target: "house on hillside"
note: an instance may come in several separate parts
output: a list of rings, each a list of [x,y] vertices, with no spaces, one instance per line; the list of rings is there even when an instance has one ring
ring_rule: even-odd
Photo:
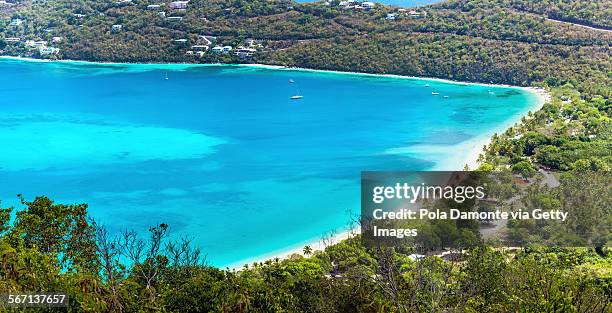
[[[207,51],[209,50],[209,46],[207,45],[195,45],[191,46],[191,49],[198,51]]]
[[[111,30],[114,32],[121,31],[123,26],[120,24],[115,24],[114,26],[113,24]]]
[[[41,40],[37,41],[31,40],[27,40],[25,43],[26,46],[31,47],[35,47],[37,48],[44,47],[46,46],[48,42],[46,41]]]
[[[373,2],[365,1],[367,2],[363,2],[359,5],[363,8],[367,10],[372,9],[377,5]]]
[[[14,27],[21,26],[19,25],[23,24],[23,20],[19,19],[20,18],[15,18],[14,20],[13,18],[9,24],[9,26]]]
[[[155,5],[155,4],[153,5],[147,5],[147,10],[158,10],[162,7],[159,5]]]
[[[263,40],[248,38],[244,40],[244,45],[250,47],[262,47],[263,41]]]
[[[394,13],[390,13],[386,15],[385,20],[393,21],[396,20],[397,16],[398,15]]]
[[[214,46],[216,47],[213,47],[211,51],[215,54],[219,54],[223,52],[223,47],[219,46]]]
[[[20,42],[20,38],[18,37],[7,37],[9,38],[5,38],[4,41],[8,43],[15,43]]]
[[[179,16],[170,16],[165,19],[171,22],[177,22],[182,21],[183,17]]]
[[[60,51],[59,48],[51,47],[42,47],[39,49],[39,53],[42,55],[47,55],[56,54]]]
[[[116,5],[121,7],[124,6],[133,5],[133,4],[132,0],[120,0],[116,2]]]
[[[340,6],[348,7],[349,6],[354,6],[358,4],[359,3],[355,0],[347,0],[345,1],[341,1],[337,4]]]
[[[174,2],[170,2],[169,7],[172,9],[187,9],[187,4],[188,6],[189,1],[172,1]]]
[[[234,54],[242,58],[247,58],[252,56],[256,51],[256,49],[250,48],[246,48],[242,46],[240,46],[235,50]]]
[[[414,10],[410,10],[408,13],[411,17],[416,18],[423,17],[427,15],[427,13],[425,12],[419,12]]]

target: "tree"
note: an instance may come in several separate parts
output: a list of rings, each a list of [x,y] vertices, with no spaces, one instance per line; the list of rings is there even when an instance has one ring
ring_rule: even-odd
[[[307,245],[303,248],[303,252],[305,256],[307,256],[311,255],[313,251],[311,247],[308,245]]]
[[[124,230],[121,234],[118,240],[118,246],[123,256],[127,258],[133,264],[130,273],[137,281],[143,285],[148,297],[150,304],[156,307],[158,291],[156,290],[162,273],[168,264],[168,260],[166,256],[162,254],[163,243],[167,236],[168,228],[168,224],[162,223],[149,228],[150,238],[148,241],[142,240],[134,230]]]
[[[0,236],[11,227],[9,224],[11,216],[12,208],[0,208]]]
[[[538,162],[545,166],[555,169],[559,169],[563,162],[562,160],[561,149],[558,147],[550,145],[544,145],[536,150],[535,157]]]
[[[84,270],[88,272],[96,272],[98,267],[94,241],[94,229],[87,223],[87,204],[68,205],[56,204],[47,197],[36,197],[31,203],[21,197],[22,204],[26,205],[27,209],[17,212],[14,225],[9,236],[23,241],[24,247],[34,248],[43,253],[59,256],[59,267],[68,270]]]
[[[529,161],[522,161],[517,163],[512,166],[512,172],[516,174],[519,174],[524,177],[527,178],[533,177],[536,173],[536,170]]]

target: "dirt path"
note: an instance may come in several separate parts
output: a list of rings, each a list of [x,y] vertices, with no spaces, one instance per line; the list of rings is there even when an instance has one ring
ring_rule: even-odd
[[[563,24],[571,25],[588,29],[605,32],[612,33],[612,30],[590,26],[569,22],[553,19],[546,17],[544,18],[548,21],[550,21]]]

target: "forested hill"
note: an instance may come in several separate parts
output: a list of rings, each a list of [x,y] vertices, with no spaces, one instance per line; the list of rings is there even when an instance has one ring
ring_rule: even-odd
[[[589,1],[518,1],[496,0],[471,1],[457,0],[412,10],[379,5],[369,8],[341,5],[336,0],[329,3],[295,3],[290,1],[244,0],[192,0],[183,8],[172,9],[170,1],[120,0],[116,2],[95,0],[72,1],[9,0],[1,5],[0,46],[2,54],[34,57],[124,62],[199,62],[263,63],[325,69],[438,77],[457,80],[528,85],[546,80],[556,86],[569,81],[583,91],[609,96],[610,46],[612,42],[612,32],[604,30],[610,27],[610,2],[605,0]],[[257,39],[254,55],[217,54],[209,50],[216,46],[244,46],[247,38]],[[40,47],[25,44],[26,40],[47,41],[47,45],[60,50],[41,52]],[[192,48],[208,44],[208,52],[197,53],[204,48]]]
[[[545,16],[550,19],[578,24],[611,30],[612,28],[612,2],[608,1],[579,1],[547,0],[543,1],[523,0],[484,0],[479,2],[477,6],[481,7],[484,5],[488,7],[506,7],[521,12],[527,12]],[[476,7],[475,1],[465,0],[452,1],[441,4],[441,6],[451,8],[459,8],[463,10],[470,10]]]

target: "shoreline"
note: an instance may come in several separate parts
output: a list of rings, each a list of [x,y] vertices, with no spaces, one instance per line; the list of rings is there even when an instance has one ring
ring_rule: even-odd
[[[279,250],[275,252],[274,251],[263,255],[257,256],[225,266],[225,268],[228,268],[233,271],[239,271],[243,269],[246,264],[250,266],[254,263],[260,263],[268,260],[272,260],[276,259],[283,260],[289,259],[295,255],[303,257],[309,257],[320,251],[324,251],[327,247],[338,243],[347,239],[352,238],[361,233],[360,225],[356,227],[344,230],[338,233],[332,233],[325,239],[323,235],[315,241],[305,241],[304,245]],[[309,256],[305,256],[303,249],[305,246],[309,246],[313,250]]]
[[[288,67],[279,65],[263,64],[255,63],[251,64],[241,63],[145,63],[123,62],[106,62],[75,60],[69,59],[55,60],[10,56],[0,55],[0,60],[4,59],[37,63],[67,63],[80,64],[103,65],[120,65],[143,66],[158,67],[162,68],[167,67],[225,67],[233,67],[254,68],[302,72],[321,73],[360,76],[373,77],[381,77],[401,79],[426,81],[455,84],[464,85],[474,85],[522,89],[532,89],[536,87],[517,86],[506,84],[497,84],[459,81],[441,78],[412,76],[396,74],[383,74],[360,72],[343,71],[319,69],[292,67]]]
[[[127,65],[136,66],[143,66],[155,68],[165,68],[184,69],[196,67],[229,67],[263,69],[312,73],[320,73],[364,77],[374,77],[435,82],[459,85],[474,85],[509,88],[526,91],[534,98],[533,103],[523,112],[514,116],[494,130],[453,147],[452,151],[461,151],[465,157],[461,158],[461,162],[454,160],[434,166],[431,170],[462,170],[466,164],[471,171],[477,169],[479,164],[478,158],[484,151],[484,147],[490,144],[493,134],[504,132],[518,123],[530,112],[535,112],[541,109],[544,104],[550,100],[551,96],[544,88],[536,87],[526,87],[503,84],[493,84],[456,81],[440,78],[408,76],[393,74],[381,74],[300,68],[289,68],[277,65],[255,64],[235,64],[213,63],[205,64],[183,63],[133,63],[97,62],[74,60],[52,60],[6,56],[0,56],[0,59],[29,62],[87,64],[98,65],[121,66]],[[361,232],[358,226],[353,228],[346,228],[340,232],[323,239],[324,235],[317,239],[305,240],[301,246],[296,245],[261,255],[256,256],[230,264],[224,267],[234,270],[240,270],[246,264],[279,258],[286,259],[296,254],[304,257],[303,247],[307,245],[311,247],[313,252],[324,250],[330,243],[334,244],[354,236]]]
[[[528,116],[529,112],[534,113],[540,110],[544,105],[546,103],[550,101],[552,97],[546,89],[539,87],[520,87],[528,92],[536,99],[530,108],[526,111],[510,119],[492,132],[485,134],[465,144],[469,147],[469,149],[465,159],[463,160],[463,164],[467,166],[469,170],[476,170],[479,166],[478,158],[484,153],[484,147],[490,145],[493,134],[501,134],[520,123],[523,118]]]

